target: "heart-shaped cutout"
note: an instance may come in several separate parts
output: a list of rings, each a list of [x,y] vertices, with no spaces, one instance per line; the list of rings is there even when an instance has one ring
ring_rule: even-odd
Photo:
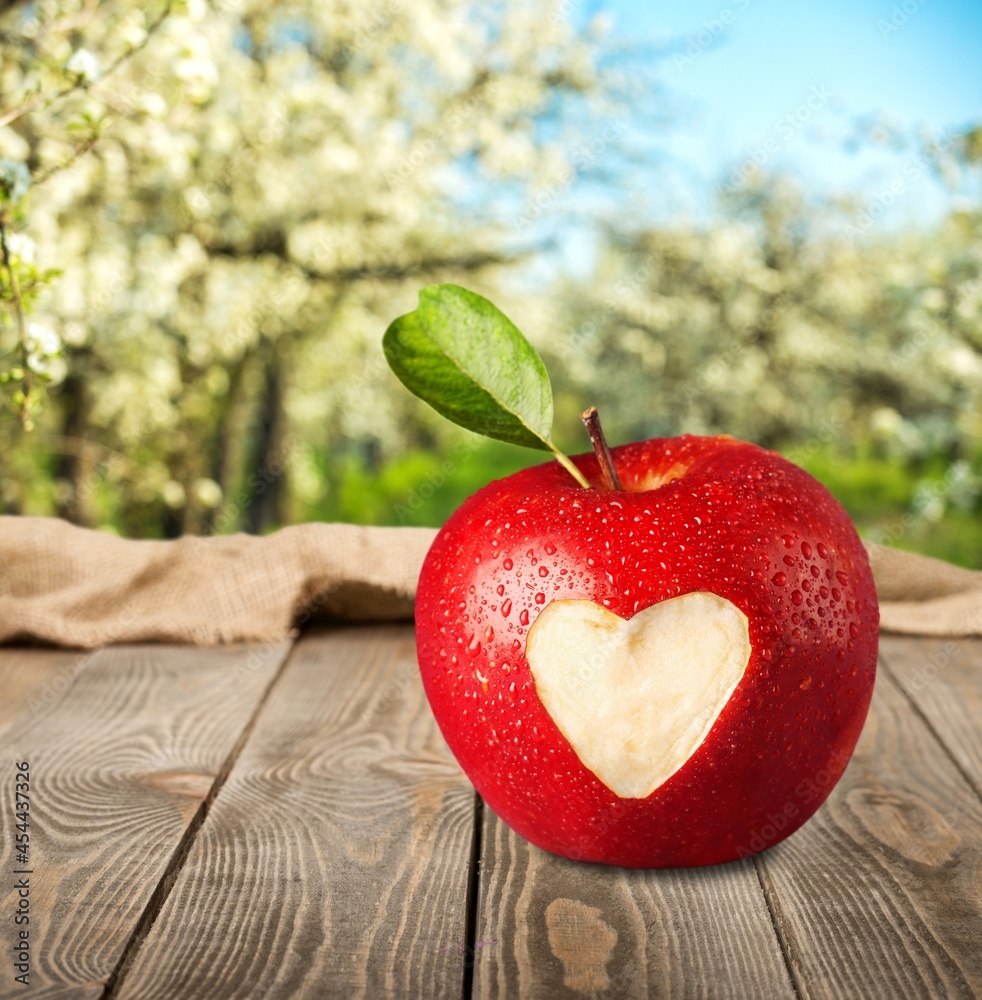
[[[556,600],[545,606],[528,632],[525,651],[541,702],[584,765],[620,798],[645,798],[682,767],[703,742],[746,671],[751,652],[747,616],[727,599],[708,592],[693,592],[654,605],[625,620],[589,600]]]

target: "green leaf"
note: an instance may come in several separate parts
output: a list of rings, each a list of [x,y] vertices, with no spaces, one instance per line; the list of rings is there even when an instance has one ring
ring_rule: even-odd
[[[408,389],[446,417],[463,427],[503,441],[556,452],[550,438],[553,415],[552,389],[542,359],[516,326],[494,305],[482,296],[454,284],[439,284],[421,289],[419,308],[394,320],[384,335],[383,348],[390,367]]]

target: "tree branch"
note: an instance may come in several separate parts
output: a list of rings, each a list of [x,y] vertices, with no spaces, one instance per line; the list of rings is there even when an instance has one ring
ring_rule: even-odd
[[[44,99],[39,94],[17,107],[0,115],[0,127],[8,125],[27,114],[40,110],[46,110],[64,98],[79,90],[87,90],[98,81],[89,81],[79,76],[73,83]],[[147,27],[145,36],[140,42],[124,51],[104,69],[100,80],[104,80],[117,70],[121,65],[146,46],[152,36],[170,14],[173,0],[167,0],[161,15]],[[20,0],[6,0],[11,6]],[[0,14],[6,8],[0,7]]]
[[[477,251],[439,256],[426,256],[400,263],[367,263],[325,270],[306,266],[288,256],[285,233],[270,233],[246,246],[231,244],[206,244],[205,249],[211,255],[234,258],[252,258],[265,254],[272,254],[297,267],[308,278],[319,281],[348,282],[373,279],[387,281],[396,281],[414,277],[435,271],[451,269],[469,272],[491,266],[517,263],[550,248],[551,243],[530,246],[512,253],[493,251]]]

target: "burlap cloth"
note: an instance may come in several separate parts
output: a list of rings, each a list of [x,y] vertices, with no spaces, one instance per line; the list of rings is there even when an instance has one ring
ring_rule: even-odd
[[[277,639],[311,618],[329,616],[355,621],[411,619],[418,568],[435,533],[432,529],[363,527],[337,524],[309,524],[287,528],[264,538],[244,535],[159,541],[132,541],[47,518],[0,517],[0,642],[32,639],[63,646],[91,648],[115,642],[162,641],[203,645]],[[963,636],[982,634],[982,574],[881,546],[869,546],[880,602],[882,629],[911,634]]]

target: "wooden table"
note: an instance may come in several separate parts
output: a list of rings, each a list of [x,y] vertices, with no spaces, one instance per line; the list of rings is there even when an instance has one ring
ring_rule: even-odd
[[[95,651],[0,650],[0,740],[3,781],[0,995],[4,997],[221,998],[641,997],[898,998],[982,997],[982,640],[883,639],[874,705],[857,753],[827,804],[797,835],[753,859],[711,869],[635,871],[569,862],[532,848],[485,810],[442,742],[419,684],[410,627],[318,627],[290,644],[210,650],[145,645]],[[30,854],[27,866],[16,862],[14,805],[17,762],[29,763]],[[30,988],[15,983],[16,913],[23,912],[17,879],[28,880]]]

